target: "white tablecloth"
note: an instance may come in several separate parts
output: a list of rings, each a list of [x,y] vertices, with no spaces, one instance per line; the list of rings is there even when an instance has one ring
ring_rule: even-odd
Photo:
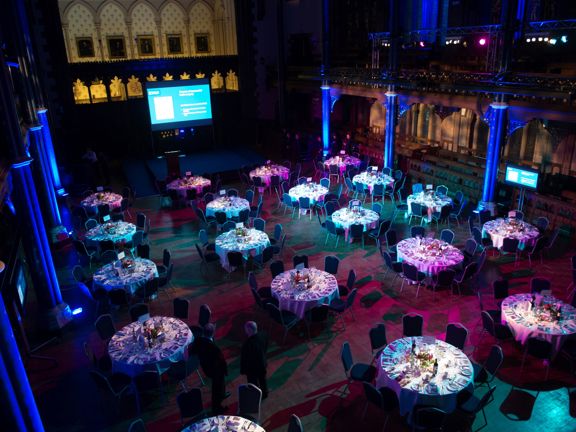
[[[215,241],[216,246],[215,251],[219,255],[222,266],[228,271],[233,270],[228,263],[227,254],[232,251],[241,252],[246,260],[249,255],[255,256],[261,254],[265,248],[271,245],[268,235],[264,232],[252,228],[248,229],[242,229],[242,235],[237,234],[238,230],[234,229],[218,236]]]
[[[117,261],[105,265],[94,273],[93,281],[95,289],[99,287],[103,288],[108,291],[113,289],[124,288],[129,294],[134,294],[138,288],[158,275],[156,264],[151,260],[139,258],[127,259],[122,260],[123,266]],[[131,264],[128,268],[122,267]]]
[[[108,351],[112,362],[114,372],[120,372],[133,376],[147,370],[157,370],[162,373],[169,368],[171,364],[185,358],[187,354],[186,348],[193,340],[193,335],[187,324],[178,319],[170,317],[155,316],[142,323],[136,321],[124,327],[112,337],[108,347]],[[157,329],[160,335],[157,339],[152,341],[150,346],[144,332],[153,328]]]
[[[531,337],[537,337],[551,342],[554,348],[556,354],[561,348],[566,339],[576,337],[576,310],[570,305],[562,302],[552,296],[536,296],[536,306],[534,310],[531,307],[532,294],[528,293],[523,293],[507,297],[502,303],[501,314],[502,323],[508,325],[512,332],[516,340],[523,344]],[[562,321],[558,321],[552,317],[550,311],[545,309],[547,304],[552,306],[561,308]]]
[[[236,416],[226,416],[222,416],[210,417],[199,421],[181,430],[181,432],[266,432],[263,428],[257,424],[247,419]]]
[[[366,171],[354,176],[352,180],[355,183],[361,183],[366,185],[372,194],[372,192],[375,184],[382,184],[385,188],[390,185],[391,186],[394,182],[393,178],[380,172],[374,173]]]
[[[339,298],[338,285],[336,278],[331,274],[315,268],[304,269],[298,273],[302,278],[308,278],[308,284],[304,281],[296,283],[294,280],[298,270],[290,270],[282,273],[274,278],[271,284],[272,295],[279,300],[280,309],[291,311],[299,317],[303,318],[306,311],[318,305],[325,304],[329,304],[334,298]]]
[[[453,246],[439,239],[425,238],[410,238],[400,241],[397,245],[397,260],[401,262],[406,262],[416,266],[418,270],[430,276],[436,274],[442,270],[453,267],[463,261],[464,256],[460,250]]]
[[[337,155],[326,160],[324,163],[328,170],[330,165],[337,165],[339,168],[342,175],[345,172],[348,166],[359,167],[361,163],[360,159],[353,156],[345,155]]]
[[[86,232],[85,237],[88,244],[98,244],[99,241],[110,240],[116,243],[125,243],[131,241],[133,235],[136,231],[136,226],[132,223],[121,221],[116,222],[110,222],[99,225]]]
[[[277,174],[280,178],[280,181],[284,180],[288,180],[290,175],[290,170],[284,166],[272,164],[273,165],[266,165],[262,166],[250,171],[249,175],[251,179],[254,177],[260,177],[265,185],[270,185],[272,176]]]
[[[108,204],[110,209],[111,210],[121,207],[122,195],[110,192],[98,192],[90,195],[81,201],[81,206],[92,209],[96,213],[98,205]]]
[[[292,201],[298,201],[300,197],[306,197],[310,198],[310,204],[313,205],[318,201],[322,201],[324,197],[328,192],[328,188],[327,188],[316,183],[309,183],[295,186],[289,190],[289,195],[292,199]]]
[[[414,194],[407,196],[408,214],[412,214],[412,203],[416,203],[420,204],[426,208],[428,213],[428,219],[430,222],[433,212],[440,212],[443,206],[452,205],[452,201],[449,197],[436,195],[433,191],[425,191]]]
[[[501,248],[503,245],[504,238],[511,238],[520,240],[519,247],[521,249],[533,246],[540,234],[537,228],[523,221],[515,219],[505,219],[499,218],[485,223],[483,227],[483,236],[489,236],[495,248]]]
[[[206,216],[214,216],[217,211],[221,211],[225,212],[228,218],[238,217],[240,212],[245,209],[250,209],[249,202],[245,199],[238,197],[220,197],[208,203],[206,207]]]
[[[452,412],[456,409],[458,392],[469,386],[473,387],[474,372],[471,362],[461,350],[443,341],[432,338],[431,343],[427,345],[425,337],[409,337],[395,340],[385,347],[380,357],[380,365],[376,382],[378,388],[387,387],[395,391],[400,401],[400,414],[404,415],[411,412],[413,407],[417,404],[428,405],[437,407],[447,412]],[[436,376],[432,378],[434,359],[438,359],[438,370]],[[416,340],[416,356],[411,356],[412,340]],[[418,356],[431,355],[431,360],[426,360],[421,361]]]
[[[358,210],[352,210],[346,207],[335,211],[332,215],[332,220],[337,227],[345,229],[345,237],[348,238],[349,229],[352,224],[360,224],[364,226],[364,231],[376,228],[378,226],[380,215],[374,211],[362,208]]]
[[[187,192],[186,191],[190,189],[195,189],[198,193],[202,193],[204,186],[211,186],[211,182],[210,180],[200,176],[191,176],[177,179],[171,182],[167,185],[167,189],[175,190],[179,192],[180,195],[185,197]]]

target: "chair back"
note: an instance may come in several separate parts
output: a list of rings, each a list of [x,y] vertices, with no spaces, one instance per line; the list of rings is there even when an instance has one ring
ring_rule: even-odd
[[[509,284],[508,280],[504,279],[493,280],[493,289],[494,299],[496,300],[500,300],[505,298],[509,296]]]
[[[387,251],[380,248],[381,252],[382,255],[386,265],[389,269],[394,271],[393,262],[393,261],[390,255]]]
[[[330,187],[330,179],[328,178],[321,178],[319,184],[320,182],[320,185],[327,188],[328,190]]]
[[[447,196],[448,192],[448,187],[444,185],[438,185],[436,189],[436,194],[442,196]]]
[[[482,309],[481,314],[483,329],[490,334],[490,335],[495,336],[495,324],[494,320],[490,314],[489,315],[488,311],[483,310]]]
[[[453,231],[449,229],[443,229],[441,232],[440,239],[444,241],[449,244],[453,244],[452,243],[454,239],[455,235]]]
[[[147,305],[143,303],[137,303],[130,307],[129,311],[132,323],[133,322],[138,321],[139,317],[140,317],[147,314],[149,315],[149,310],[148,305]]]
[[[540,294],[542,291],[551,289],[551,282],[549,279],[543,278],[535,277],[530,280],[531,293],[536,293]]]
[[[132,243],[134,247],[137,247],[139,245],[144,243],[144,231],[139,229],[132,235]]]
[[[526,343],[526,352],[531,355],[539,359],[544,359],[542,360],[550,359],[553,353],[553,345],[549,341],[535,337],[529,337]]]
[[[416,266],[413,265],[403,261],[402,266],[402,272],[405,278],[412,281],[419,281],[419,272]]]
[[[243,267],[244,265],[244,259],[242,253],[237,251],[231,251],[227,253],[227,259],[230,266],[235,267]]]
[[[326,201],[324,205],[325,206],[326,216],[332,216],[333,213],[337,210],[336,205],[337,204],[333,201]]]
[[[349,236],[353,239],[362,239],[362,238],[364,234],[364,225],[360,224],[352,224],[351,226],[350,224]]]
[[[423,317],[418,314],[407,314],[402,317],[403,329],[403,337],[411,337],[422,336],[423,321]]]
[[[397,233],[394,229],[390,229],[386,231],[386,240],[388,249],[390,249],[394,247],[398,242]]]
[[[422,183],[414,183],[416,184],[412,184],[412,193],[414,194],[419,193],[423,191],[423,187]]]
[[[149,259],[150,257],[150,245],[146,244],[139,244],[136,246],[137,250],[137,256],[144,259]]]
[[[299,203],[299,207],[302,209],[310,209],[310,198],[301,196],[298,201]]]
[[[356,298],[358,289],[357,288],[353,288],[347,297],[346,300],[346,309],[348,309],[352,307]]]
[[[270,268],[271,274],[273,279],[277,276],[285,271],[283,261],[280,260],[276,260],[270,264]]]
[[[253,419],[258,423],[260,418],[260,411],[262,395],[262,390],[253,384],[249,383],[239,385],[238,390],[238,415],[243,416],[247,416]]]
[[[439,408],[431,407],[422,407],[420,408],[415,408],[415,411],[413,417],[414,426],[415,430],[419,430],[432,431],[436,430],[438,431],[442,430],[447,418],[447,413]]]
[[[255,218],[253,221],[253,225],[254,229],[264,232],[265,232],[266,222],[264,219],[260,218]]]
[[[324,270],[329,273],[335,275],[337,274],[340,260],[335,256],[331,255],[329,255],[325,257]]]
[[[211,317],[211,311],[210,307],[206,304],[202,304],[199,309],[198,325],[202,328],[209,323],[210,323]]]
[[[116,330],[111,314],[105,314],[98,317],[95,322],[95,326],[98,334],[101,339],[105,341],[110,339],[116,332]]]
[[[437,285],[445,287],[450,287],[455,279],[456,273],[454,270],[450,269],[445,269],[443,270],[439,271],[436,277]]]
[[[348,342],[346,341],[342,344],[341,353],[341,360],[346,374],[348,377],[348,373],[354,364],[351,350]]]
[[[293,265],[295,269],[297,265],[301,263],[303,263],[305,268],[308,268],[308,256],[306,255],[295,255],[293,258]]]
[[[492,214],[490,210],[482,210],[478,213],[479,221],[480,225],[484,225],[484,224],[492,219]]]
[[[189,300],[182,298],[175,298],[173,301],[173,311],[174,317],[182,320],[187,321],[189,314]]]
[[[122,288],[115,288],[117,289],[113,289],[108,292],[108,296],[111,304],[118,307],[127,306],[128,304],[128,297],[126,291]]]
[[[282,224],[278,223],[277,223],[274,228],[274,232],[273,236],[274,240],[278,241],[281,239],[283,232],[283,228]]]
[[[227,216],[226,212],[220,211],[216,211],[214,214],[216,221],[219,225],[223,225],[227,220]]]
[[[72,273],[74,278],[76,282],[81,282],[85,283],[88,278],[85,273],[82,267],[78,265],[77,265],[73,267]]]
[[[426,231],[424,227],[416,225],[417,226],[412,226],[410,229],[410,233],[411,237],[425,237]]]
[[[146,221],[146,215],[143,213],[137,213],[136,218],[136,223],[137,229],[143,230],[145,229]]]
[[[86,230],[89,230],[99,225],[98,221],[92,218],[86,220],[85,225]]]
[[[466,254],[471,257],[475,254],[477,247],[478,243],[477,242],[474,238],[470,238],[466,240],[464,250],[465,254]]]
[[[237,197],[238,195],[238,190],[234,188],[229,188],[226,193],[228,197]]]
[[[182,419],[186,418],[195,417],[202,413],[204,409],[203,406],[202,396],[202,392],[200,388],[193,388],[185,392],[179,394],[176,399],[180,414]]]
[[[495,375],[503,362],[504,356],[502,348],[498,345],[492,345],[489,355],[484,365],[484,367],[491,375]]]
[[[383,409],[383,398],[380,392],[375,386],[365,381],[361,384],[363,384],[364,393],[367,401],[368,402],[376,406],[381,409]]]
[[[464,203],[464,196],[462,191],[458,190],[455,194],[455,198],[454,198],[456,202],[461,204]]]
[[[195,246],[198,253],[202,261],[202,262],[206,263],[206,260],[204,255],[199,245],[196,242]]]
[[[421,217],[427,215],[427,208],[416,202],[412,202],[411,205],[411,210],[413,215],[419,217]]]
[[[146,428],[144,423],[142,419],[138,418],[139,419],[134,420],[129,426],[128,432],[146,432]]]
[[[349,272],[346,285],[349,290],[352,290],[354,286],[356,279],[356,273],[354,269],[350,269]]]
[[[534,224],[540,231],[544,231],[548,228],[549,222],[549,221],[546,217],[542,216],[535,219]]]
[[[502,247],[502,251],[508,253],[517,253],[519,245],[519,239],[513,238],[504,238]]]
[[[462,350],[463,350],[468,336],[468,331],[465,326],[459,323],[448,323],[446,331],[446,342]]]
[[[372,351],[377,350],[387,345],[387,340],[386,329],[385,324],[381,323],[373,327],[369,331],[369,335],[371,347]]]
[[[290,419],[287,432],[303,432],[304,430],[299,417],[294,414],[292,414],[290,418]]]
[[[117,260],[117,254],[115,250],[106,250],[100,257],[100,259],[101,263],[105,265]]]

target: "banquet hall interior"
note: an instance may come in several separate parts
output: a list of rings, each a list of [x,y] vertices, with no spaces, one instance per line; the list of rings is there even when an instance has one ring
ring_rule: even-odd
[[[3,0],[0,15],[0,405],[1,431],[131,431],[239,432],[316,431],[576,431],[576,1],[557,0]]]

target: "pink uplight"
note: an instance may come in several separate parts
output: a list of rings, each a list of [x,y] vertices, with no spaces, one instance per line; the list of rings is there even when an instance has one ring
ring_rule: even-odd
[[[486,41],[487,42],[485,38],[481,38],[480,40],[479,38],[479,44],[482,46],[486,45]]]

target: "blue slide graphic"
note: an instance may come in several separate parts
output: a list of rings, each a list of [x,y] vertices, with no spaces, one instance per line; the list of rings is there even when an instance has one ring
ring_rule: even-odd
[[[210,93],[210,86],[208,80],[153,82],[147,83],[147,94],[152,130],[162,130],[183,127],[206,125],[212,124],[212,115]]]

